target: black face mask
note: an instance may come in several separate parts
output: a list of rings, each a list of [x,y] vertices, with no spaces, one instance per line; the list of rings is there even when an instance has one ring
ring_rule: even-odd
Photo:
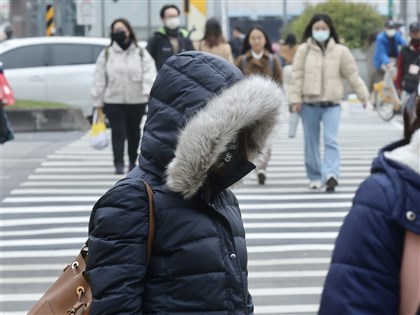
[[[111,35],[111,39],[117,43],[123,50],[125,50],[129,47],[131,43],[131,39],[126,36],[125,32],[119,31],[121,32],[113,32]]]

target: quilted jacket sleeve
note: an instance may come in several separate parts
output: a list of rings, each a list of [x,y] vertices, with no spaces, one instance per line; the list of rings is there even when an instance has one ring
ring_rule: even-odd
[[[103,107],[103,100],[107,82],[106,75],[106,70],[105,49],[99,55],[96,62],[95,68],[94,77],[91,89],[91,95],[93,102],[93,107]]]
[[[89,224],[89,253],[87,263],[87,274],[92,290],[93,298],[90,315],[137,314],[142,314],[142,296],[144,288],[142,281],[145,277],[147,266],[147,246],[149,214],[147,194],[141,182],[136,185],[132,184],[119,184],[103,196],[94,207]]]
[[[403,244],[403,230],[391,220],[389,214],[394,203],[392,195],[375,176],[371,176],[362,184],[357,193],[350,211],[344,222],[336,242],[331,264],[326,280],[320,306],[319,315],[339,314],[343,315],[362,314],[398,314],[399,300],[399,279],[400,267]],[[390,183],[387,188],[392,188]],[[384,175],[379,175],[384,179]]]
[[[149,95],[155,79],[157,75],[156,65],[155,64],[154,60],[146,48],[143,52],[144,55],[143,60],[143,77],[142,90],[144,95]]]
[[[304,75],[305,69],[305,64],[308,47],[306,43],[299,45],[293,61],[293,66],[291,83],[289,97],[289,105],[295,104],[299,104],[302,102],[303,88]]]
[[[356,61],[354,57],[348,48],[344,46],[342,46],[343,51],[341,60],[340,65],[340,70],[341,74],[350,84],[353,89],[357,94],[359,99],[363,101],[367,101],[369,97],[369,92],[364,81],[360,78]]]

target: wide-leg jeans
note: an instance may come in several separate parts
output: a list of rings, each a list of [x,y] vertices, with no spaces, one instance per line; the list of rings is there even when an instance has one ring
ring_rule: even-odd
[[[307,176],[310,181],[315,181],[319,180],[325,182],[331,175],[338,179],[340,170],[340,155],[339,146],[337,141],[337,137],[340,120],[341,108],[338,104],[330,106],[321,106],[317,104],[313,104],[303,103],[300,113],[304,131],[304,146],[305,164]],[[324,158],[321,163],[320,146],[321,123],[322,125],[324,152]]]

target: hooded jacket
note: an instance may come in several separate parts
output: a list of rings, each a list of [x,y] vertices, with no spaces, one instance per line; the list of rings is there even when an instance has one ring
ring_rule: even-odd
[[[158,71],[161,69],[167,59],[173,55],[174,55],[174,50],[171,44],[169,37],[165,28],[161,27],[159,30],[154,33],[152,37],[148,40],[147,49],[155,61],[156,67]],[[178,36],[179,52],[182,52],[194,50],[192,42],[188,37],[188,31],[180,28],[178,32]]]
[[[254,168],[252,161],[256,160],[278,119],[278,111],[285,101],[282,92],[273,81],[260,77],[252,77],[245,79],[239,70],[224,59],[206,53],[186,52],[170,58],[160,71],[151,92],[148,115],[144,131],[138,167],[103,196],[94,207],[89,226],[89,255],[87,263],[87,273],[92,288],[93,298],[91,314],[155,314],[178,315],[185,314],[238,315],[253,314],[253,302],[248,292],[247,277],[247,254],[244,229],[237,200],[228,187],[242,178]],[[155,239],[151,258],[147,268],[147,246],[149,213],[147,195],[141,179],[146,180],[153,189],[155,210]],[[248,155],[249,161],[241,159],[230,149],[239,132],[245,129],[249,131]],[[217,171],[220,161],[229,161],[230,166],[223,172]],[[228,159],[228,152],[234,158]]]
[[[402,299],[400,295],[400,278],[406,230],[420,236],[420,131],[417,131],[412,137],[412,142],[408,145],[403,142],[395,143],[383,149],[372,165],[372,174],[359,188],[353,201],[353,205],[343,224],[336,242],[331,264],[325,283],[319,313],[320,315],[339,314],[345,315],[358,314],[414,314],[399,312]],[[412,274],[417,285],[417,299],[420,295],[420,268],[417,264],[417,271]]]

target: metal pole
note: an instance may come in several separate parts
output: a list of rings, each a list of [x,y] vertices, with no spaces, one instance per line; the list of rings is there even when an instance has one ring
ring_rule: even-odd
[[[287,22],[287,0],[283,0],[283,29],[286,26]]]
[[[408,25],[407,16],[408,18],[408,9],[407,2],[405,1],[400,1],[400,16],[402,21],[403,21],[405,29],[407,29]]]
[[[388,18],[391,20],[393,17],[393,0],[388,0]]]
[[[227,5],[226,0],[221,0],[221,6],[220,10],[221,14],[221,19],[222,31],[223,29],[226,33],[224,34],[227,39],[228,32],[227,34],[228,26],[227,9]]]
[[[101,37],[105,37],[105,1],[101,1]]]
[[[31,13],[32,9],[32,6],[30,1],[26,1],[25,5],[26,7],[25,16],[26,16],[25,20],[25,24],[24,37],[29,37],[33,20],[33,14]]]
[[[231,32],[230,23],[229,14],[229,10],[228,1],[226,1],[225,4],[225,13],[227,21],[226,30],[225,29],[226,33],[226,38],[229,39],[231,35],[230,36]]]
[[[152,19],[151,0],[148,0],[147,5],[148,13],[148,17],[147,34],[148,39],[152,34]]]

